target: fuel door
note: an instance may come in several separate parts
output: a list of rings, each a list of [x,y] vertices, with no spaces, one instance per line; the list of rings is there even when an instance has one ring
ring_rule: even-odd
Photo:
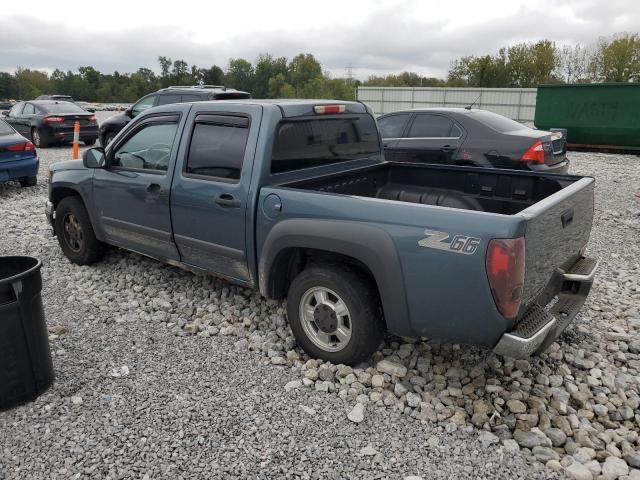
[[[264,199],[262,207],[265,216],[271,219],[275,219],[281,214],[282,210],[282,204],[281,200],[279,196],[275,194],[270,194]]]

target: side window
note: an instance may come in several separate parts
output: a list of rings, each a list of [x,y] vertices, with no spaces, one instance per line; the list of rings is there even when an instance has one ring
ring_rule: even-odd
[[[21,102],[13,106],[9,113],[10,118],[11,117],[15,117],[20,115],[21,114],[25,104]]]
[[[193,102],[205,100],[201,96],[193,94],[183,94],[181,97],[181,102]]]
[[[463,136],[463,132],[461,128],[456,124],[454,123],[451,130],[450,136],[454,138],[459,138]]]
[[[156,99],[157,95],[151,95],[144,98],[135,104],[132,108],[132,114],[134,117],[138,115],[147,109],[153,107]]]
[[[408,136],[410,138],[422,137],[426,138],[449,137],[453,122],[449,119],[441,115],[420,114],[415,117]]]
[[[157,106],[169,104],[180,103],[181,99],[181,95],[170,94],[166,94],[168,95],[159,95]]]
[[[35,114],[35,108],[33,104],[25,104],[23,112],[23,115]]]
[[[399,138],[403,132],[409,116],[408,114],[403,114],[399,115],[393,115],[383,118],[378,121],[379,130],[382,138]]]
[[[150,123],[145,125],[116,150],[110,163],[110,166],[158,171],[167,171],[170,158],[170,154],[177,128],[177,122],[170,123]]]
[[[243,117],[227,117],[229,121],[224,121],[221,116],[219,120],[211,120],[211,123],[196,123],[192,135],[189,153],[185,168],[185,173],[219,178],[237,182],[240,177],[248,135],[248,119]]]

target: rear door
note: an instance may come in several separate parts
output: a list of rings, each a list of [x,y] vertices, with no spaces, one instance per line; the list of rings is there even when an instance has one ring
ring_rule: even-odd
[[[407,134],[396,144],[396,161],[407,162],[446,164],[451,163],[452,158],[461,146],[462,140],[462,130],[448,117],[442,114],[430,113],[415,113]]]
[[[405,131],[411,115],[408,113],[400,113],[396,114],[386,115],[378,119],[377,123],[382,140],[385,158],[388,161],[394,161],[396,158],[396,148],[398,143]]]
[[[179,260],[179,256],[172,238],[169,195],[178,146],[177,133],[182,124],[180,112],[149,115],[115,143],[110,144],[107,150],[107,168],[95,170],[93,181],[93,202],[98,213],[100,223],[110,242],[135,251],[163,259]]]
[[[181,146],[179,155],[183,162],[176,170],[171,195],[171,212],[174,236],[182,261],[232,279],[247,282],[251,281],[247,262],[246,239],[246,219],[249,196],[249,188],[255,150],[263,107],[255,105],[234,105],[231,113],[228,105],[195,104],[191,111]]]

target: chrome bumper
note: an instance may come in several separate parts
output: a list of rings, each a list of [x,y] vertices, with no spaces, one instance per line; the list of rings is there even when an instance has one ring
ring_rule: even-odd
[[[557,295],[558,301],[548,310],[536,304],[531,307],[522,317],[511,332],[503,334],[499,341],[494,348],[494,353],[514,358],[525,358],[543,351],[558,337],[575,318],[583,305],[591,288],[599,262],[593,258],[581,257],[567,272],[561,272],[562,287]]]

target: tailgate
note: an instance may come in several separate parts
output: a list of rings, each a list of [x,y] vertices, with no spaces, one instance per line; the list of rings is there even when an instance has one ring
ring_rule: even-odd
[[[581,179],[522,211],[520,215],[526,218],[525,242],[526,246],[526,263],[525,284],[523,294],[523,304],[528,304],[543,290],[557,269],[566,268],[575,262],[588,241],[593,219],[594,179],[589,177]]]

